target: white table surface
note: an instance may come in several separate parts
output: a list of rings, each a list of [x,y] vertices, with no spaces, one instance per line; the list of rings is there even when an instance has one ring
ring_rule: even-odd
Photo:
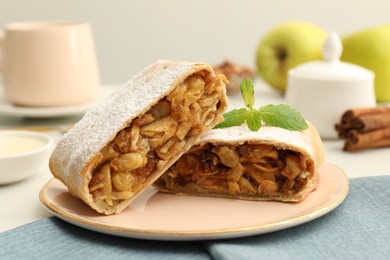
[[[0,232],[1,232],[44,218],[51,216],[39,201],[39,191],[46,182],[52,178],[51,174],[47,166],[29,178],[14,184],[0,186]],[[323,140],[325,148],[325,160],[338,166],[346,173],[349,178],[353,178],[367,176],[386,175],[390,175],[390,148],[384,148],[367,150],[353,153],[347,153],[342,150],[343,144],[343,140]],[[57,126],[65,128],[80,119],[79,115],[69,117],[49,119],[29,119],[9,117],[0,114],[0,129],[4,129],[37,126]],[[275,104],[283,103],[283,96],[260,82],[256,82],[256,107],[272,103]],[[230,104],[229,109],[243,107],[240,95],[230,97]],[[51,135],[56,139],[59,138],[61,134],[55,130],[47,133]],[[111,85],[110,88],[116,88]]]

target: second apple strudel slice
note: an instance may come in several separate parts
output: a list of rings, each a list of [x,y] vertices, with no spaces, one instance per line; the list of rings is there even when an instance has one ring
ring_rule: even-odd
[[[161,191],[181,195],[189,195],[223,197],[251,200],[267,200],[289,202],[298,202],[302,200],[317,187],[318,177],[317,168],[321,165],[324,155],[323,145],[318,133],[312,124],[309,124],[309,128],[303,131],[291,131],[280,128],[263,126],[258,132],[252,132],[245,126],[234,127],[219,129],[214,129],[202,134],[201,139],[153,184]]]

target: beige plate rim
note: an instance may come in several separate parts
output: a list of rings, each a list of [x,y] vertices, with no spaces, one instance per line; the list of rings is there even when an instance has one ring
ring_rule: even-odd
[[[349,188],[349,180],[345,172],[336,165],[326,162],[325,166],[337,172],[338,181],[342,181],[345,183],[342,189],[337,195],[335,199],[326,204],[322,205],[318,209],[293,217],[288,217],[282,220],[260,225],[252,225],[244,227],[236,227],[219,229],[205,230],[167,230],[151,229],[129,228],[110,225],[89,220],[80,216],[75,213],[72,214],[63,210],[55,205],[46,197],[45,192],[50,188],[50,184],[54,181],[59,181],[54,178],[48,181],[42,188],[39,194],[39,198],[44,207],[50,212],[59,218],[67,222],[80,227],[94,231],[111,235],[132,238],[152,240],[186,241],[235,238],[262,234],[277,231],[302,224],[320,217],[330,212],[342,203],[348,194]],[[103,216],[108,218],[111,216]]]

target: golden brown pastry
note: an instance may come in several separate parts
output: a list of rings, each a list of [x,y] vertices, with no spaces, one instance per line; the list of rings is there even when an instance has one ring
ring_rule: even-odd
[[[73,195],[81,199],[98,212],[109,215],[121,212],[134,198],[150,185],[178,159],[183,153],[189,149],[200,134],[212,128],[223,119],[222,114],[227,106],[227,100],[225,88],[226,77],[219,75],[215,75],[210,65],[203,63],[194,63],[167,61],[160,61],[147,67],[120,89],[114,93],[103,103],[86,113],[73,129],[64,135],[57,145],[50,158],[50,168],[54,176],[61,180]]]
[[[212,196],[253,200],[267,200],[289,202],[298,202],[302,200],[313,190],[317,187],[318,179],[317,169],[323,161],[324,153],[322,141],[313,125],[309,123],[309,129],[302,131],[291,131],[275,127],[262,126],[258,132],[252,132],[245,126],[218,129],[214,129],[202,134],[201,139],[156,181],[155,185],[160,191],[184,195]]]

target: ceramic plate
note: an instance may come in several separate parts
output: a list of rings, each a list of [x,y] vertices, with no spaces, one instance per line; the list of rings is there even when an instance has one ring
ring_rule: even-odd
[[[112,92],[114,88],[106,87],[101,87],[95,101],[90,102],[85,104],[71,106],[53,107],[28,107],[16,106],[6,100],[2,91],[0,91],[0,114],[13,117],[41,118],[58,117],[75,115],[79,115],[84,113],[91,108],[106,98]]]
[[[348,192],[349,182],[347,177],[341,169],[326,162],[319,170],[320,180],[318,188],[303,201],[299,203],[260,202],[229,199],[182,196],[178,196],[157,192],[154,188],[150,188],[139,197],[119,215],[107,216],[100,215],[85,205],[82,201],[72,197],[65,186],[59,181],[55,179],[50,180],[42,189],[40,193],[40,199],[49,211],[58,217],[72,224],[91,230],[112,235],[134,238],[160,240],[201,240],[233,238],[261,234],[275,231],[298,225],[315,219],[329,212],[338,206],[344,199]]]

